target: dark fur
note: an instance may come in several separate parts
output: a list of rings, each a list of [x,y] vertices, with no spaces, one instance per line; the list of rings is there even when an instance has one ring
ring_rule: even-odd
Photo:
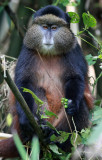
[[[66,110],[66,112],[70,122],[72,130],[74,130],[74,128],[73,124],[71,120],[71,116],[73,115],[74,120],[77,130],[79,131],[83,128],[87,127],[89,124],[88,115],[89,117],[89,112],[88,108],[90,107],[86,101],[87,94],[85,93],[86,89],[84,88],[87,88],[87,92],[89,92],[88,84],[86,84],[87,74],[87,65],[81,49],[77,42],[75,42],[70,50],[69,50],[62,54],[57,56],[58,55],[50,56],[52,55],[46,56],[42,55],[42,58],[44,62],[46,69],[48,69],[49,73],[53,71],[54,76],[56,81],[59,77],[59,79],[58,83],[56,82],[56,86],[57,84],[60,91],[61,90],[63,96],[67,98],[72,100],[72,102],[71,102]],[[15,72],[15,82],[18,88],[22,94],[31,110],[38,122],[39,122],[38,116],[36,115],[37,107],[32,97],[29,93],[25,93],[23,92],[21,87],[23,87],[27,88],[31,90],[40,98],[44,101],[48,103],[49,109],[50,110],[55,112],[60,118],[58,121],[55,119],[48,120],[59,130],[62,130],[68,132],[70,132],[69,126],[64,113],[63,111],[63,107],[60,102],[60,98],[61,98],[59,94],[56,90],[54,86],[50,86],[52,85],[52,79],[47,78],[47,80],[43,82],[43,86],[40,84],[42,84],[41,77],[45,77],[46,80],[47,75],[44,67],[38,54],[36,50],[28,48],[24,45],[23,45],[18,61]],[[30,125],[29,121],[27,120],[26,116],[18,102],[16,102],[16,107],[19,118],[20,128],[21,126],[21,137],[24,141],[31,140],[34,134],[34,131]],[[68,25],[67,27],[69,27],[70,21],[68,14],[63,12],[62,10],[57,7],[53,6],[48,6],[46,7],[41,9],[35,13],[34,18],[48,14],[53,14],[56,16],[65,20]],[[70,147],[69,142],[65,142],[67,143],[61,145],[62,149],[66,151],[69,151],[71,146]],[[51,87],[52,91],[53,92],[49,93],[49,88]],[[2,150],[1,152],[0,150],[0,155],[4,154],[1,154]],[[51,63],[52,65],[51,67],[50,65]],[[41,74],[39,73],[41,70]],[[61,117],[60,115],[61,112]],[[52,70],[51,69],[52,66]]]
[[[48,14],[52,14],[58,17],[64,19],[70,26],[70,18],[68,14],[63,12],[59,7],[49,5],[41,9],[34,14],[34,18],[44,15]]]

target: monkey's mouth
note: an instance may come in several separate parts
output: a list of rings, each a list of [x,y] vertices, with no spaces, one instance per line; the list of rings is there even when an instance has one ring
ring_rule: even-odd
[[[54,44],[44,43],[45,46],[52,46]]]
[[[53,47],[53,44],[50,44],[47,43],[43,44],[45,48],[49,48],[49,49]]]

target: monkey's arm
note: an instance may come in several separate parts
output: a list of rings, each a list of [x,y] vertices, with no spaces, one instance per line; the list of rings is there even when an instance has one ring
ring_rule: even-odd
[[[67,62],[69,65],[68,69],[70,69],[70,73],[68,78],[65,84],[65,94],[68,99],[72,100],[72,101],[69,105],[67,110],[68,114],[74,115],[75,113],[79,111],[79,109],[80,103],[84,96],[85,84],[85,79],[87,76],[87,65],[82,52],[80,46],[77,44],[75,48],[70,52],[67,58],[68,60],[68,62]]]
[[[67,97],[70,101],[71,99],[71,102],[69,102],[68,107],[68,109],[66,109],[67,113],[71,115],[73,115],[79,111],[79,106],[82,98],[83,98],[85,83],[84,85],[84,80],[79,77],[75,78],[73,78],[68,80],[68,81],[65,85],[65,91],[66,99]]]
[[[26,92],[23,92],[23,88],[26,88],[30,90],[36,94],[38,97],[39,93],[44,95],[45,94],[43,89],[37,88],[37,84],[35,75],[36,63],[36,58],[34,56],[34,50],[33,52],[25,47],[23,47],[20,55],[19,58],[16,68],[15,73],[15,82],[18,88],[25,100],[29,107],[31,111],[38,123],[44,124],[43,120],[40,121],[39,116],[37,114],[37,105],[34,100],[31,94]],[[27,118],[19,103],[17,101],[16,103],[16,108],[18,113],[20,126],[21,127],[22,135],[24,140],[27,141],[31,139],[35,133],[34,129],[31,127],[30,123]],[[46,128],[45,130],[47,130]]]
[[[16,102],[16,107],[19,118],[19,121],[21,129],[22,134],[22,138],[26,141],[31,140],[28,138],[31,138],[33,136],[34,132],[34,130],[31,126],[29,121],[26,116],[26,115],[20,105],[19,102]],[[24,98],[30,109],[33,115],[34,113],[34,109],[36,108],[33,108],[35,104],[34,103],[34,99],[33,99],[31,94],[26,92],[23,92],[23,88],[22,87],[29,89],[32,91],[34,91],[31,84],[22,82],[20,83],[19,81],[19,86],[18,88]],[[35,114],[34,116],[36,117]]]
[[[25,88],[29,89],[35,93],[34,86],[32,83],[32,71],[31,73],[32,67],[32,63],[34,63],[34,57],[31,51],[31,50],[28,49],[24,46],[23,46],[19,57],[18,62],[16,66],[15,73],[15,82],[19,90],[24,98],[30,109],[33,114],[35,109],[36,108],[32,108],[35,107],[34,100],[35,99],[33,99],[31,94],[26,92],[23,92],[23,88]],[[18,101],[16,101],[16,107],[19,118],[20,128],[21,126],[22,135],[24,139],[29,140],[29,137],[31,137],[33,131],[34,134],[34,131],[31,126],[25,114]]]

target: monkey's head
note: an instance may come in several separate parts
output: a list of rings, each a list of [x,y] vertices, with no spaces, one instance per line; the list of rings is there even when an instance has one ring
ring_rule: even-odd
[[[75,46],[75,42],[76,40],[73,34],[70,29],[70,18],[67,13],[65,13],[59,8],[54,6],[50,6],[50,5],[37,11],[34,16],[34,20],[32,25],[28,30],[24,39],[24,45],[30,49],[32,49],[37,50],[40,54],[47,55],[59,55],[65,53],[66,53]]]

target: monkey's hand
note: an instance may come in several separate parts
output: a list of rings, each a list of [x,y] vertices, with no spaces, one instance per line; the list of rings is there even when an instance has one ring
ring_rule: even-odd
[[[78,112],[79,108],[80,107],[76,104],[78,103],[74,103],[73,100],[68,100],[68,106],[69,107],[65,108],[67,114],[72,116],[76,113]]]
[[[44,143],[48,144],[52,144],[54,142],[51,142],[50,137],[54,134],[56,134],[56,131],[45,125],[43,125],[41,126],[44,136]]]

